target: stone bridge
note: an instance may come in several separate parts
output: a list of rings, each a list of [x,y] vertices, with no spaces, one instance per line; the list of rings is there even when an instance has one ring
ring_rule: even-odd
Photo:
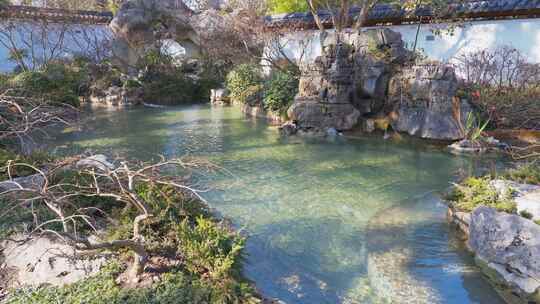
[[[0,19],[10,19],[33,20],[45,20],[53,22],[58,22],[80,24],[100,24],[105,25],[110,23],[113,18],[112,12],[102,11],[94,11],[72,10],[53,8],[47,8],[27,6],[11,5],[0,8]]]

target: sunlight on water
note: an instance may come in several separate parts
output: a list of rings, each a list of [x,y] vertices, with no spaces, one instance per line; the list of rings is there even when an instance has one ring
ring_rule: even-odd
[[[228,108],[189,107],[166,110],[135,109],[123,111],[98,113],[79,131],[64,132],[55,140],[59,153],[72,153],[88,150],[122,154],[147,160],[161,154],[171,157],[188,154],[206,157],[232,174],[220,172],[203,181],[214,189],[204,195],[214,208],[248,233],[246,276],[254,280],[265,296],[278,298],[287,303],[386,303],[385,297],[393,298],[396,303],[501,303],[498,297],[481,277],[459,242],[455,241],[444,219],[445,209],[437,197],[460,174],[474,172],[480,166],[475,160],[451,155],[439,148],[425,144],[387,141],[377,138],[322,140],[292,138],[282,139],[275,128],[270,128],[264,123],[243,118],[238,109]]]

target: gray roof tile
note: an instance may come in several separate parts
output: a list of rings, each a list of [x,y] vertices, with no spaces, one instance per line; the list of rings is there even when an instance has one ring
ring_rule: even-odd
[[[499,13],[510,14],[513,12],[524,11],[534,9],[540,9],[540,0],[465,0],[465,2],[454,5],[454,12],[472,14],[483,14],[488,13],[495,14]],[[406,12],[391,5],[385,4],[378,4],[369,12],[369,19],[374,21],[388,19],[401,18],[405,17]],[[292,14],[283,14],[275,16],[269,16],[266,18],[267,22],[280,24],[290,22],[313,23],[313,17],[308,13],[294,13]],[[415,11],[413,15],[420,16],[430,16],[431,12],[429,8],[420,8]],[[329,22],[331,17],[328,11],[320,11],[319,14],[323,22]],[[353,20],[359,12],[359,8],[352,8],[350,13]]]

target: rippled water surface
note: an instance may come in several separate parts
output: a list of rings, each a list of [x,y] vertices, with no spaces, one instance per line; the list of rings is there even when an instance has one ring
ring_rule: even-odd
[[[237,108],[188,107],[164,110],[136,109],[114,112],[99,112],[80,130],[66,130],[50,143],[60,153],[70,153],[86,149],[108,153],[118,153],[147,160],[160,154],[171,157],[188,154],[208,157],[213,162],[228,170],[231,174],[217,174],[206,181],[215,190],[205,194],[211,205],[248,233],[246,274],[266,296],[278,298],[287,303],[384,303],[383,296],[395,297],[394,303],[501,303],[500,299],[482,278],[459,242],[455,241],[444,219],[445,209],[437,197],[457,175],[477,170],[480,165],[473,159],[453,156],[436,147],[403,140],[385,140],[377,138],[341,138],[333,140],[282,139],[275,128],[270,128],[264,123],[243,118]]]

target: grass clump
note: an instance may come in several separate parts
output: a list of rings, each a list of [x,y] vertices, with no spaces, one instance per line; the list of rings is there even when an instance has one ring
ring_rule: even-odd
[[[230,302],[225,298],[216,297],[216,287],[196,276],[178,270],[172,271],[162,276],[161,281],[148,288],[128,289],[123,288],[115,282],[116,277],[124,271],[124,267],[118,263],[112,262],[101,271],[98,275],[68,286],[58,287],[42,287],[34,289],[23,289],[16,291],[7,299],[6,304],[24,304],[28,303],[43,304],[55,303],[88,304],[99,304],[103,303],[118,304],[162,304],[185,303],[243,303],[241,302]]]
[[[505,171],[504,177],[508,179],[519,183],[530,184],[540,184],[540,164],[532,162],[531,163],[519,164],[516,168]]]
[[[505,194],[500,194],[490,183],[490,179],[486,177],[477,178],[475,177],[470,177],[460,184],[456,185],[451,193],[446,197],[451,202],[453,207],[461,211],[467,212],[471,212],[479,206],[485,206],[494,208],[499,211],[510,213],[516,213],[517,209],[517,206],[512,197],[512,191],[509,191]]]

